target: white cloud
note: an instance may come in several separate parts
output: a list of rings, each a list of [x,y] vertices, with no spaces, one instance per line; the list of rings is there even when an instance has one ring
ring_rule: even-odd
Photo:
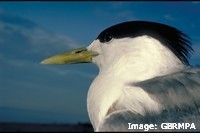
[[[111,4],[111,8],[117,9],[122,8],[125,3],[126,2],[118,1],[116,2],[112,2]]]
[[[135,20],[138,18],[136,17],[135,17],[131,11],[126,10],[121,12],[120,12],[116,15],[119,17],[123,19],[130,20]]]
[[[192,1],[193,4],[199,4],[200,2],[198,1]]]
[[[168,14],[167,14],[163,16],[165,17],[164,18],[167,20],[171,21],[175,21],[175,19],[172,15]]]
[[[35,28],[33,33],[30,37],[30,43],[32,47],[31,46],[31,51],[28,51],[36,54],[41,54],[50,55],[52,51],[57,52],[61,52],[66,51],[70,49],[75,49],[73,48],[81,47],[79,45],[75,43],[75,41],[70,38],[70,37],[58,34],[50,34],[43,30],[39,28]]]
[[[16,38],[20,41],[24,42],[24,44],[17,44],[20,45],[22,47],[28,46],[28,48],[26,51],[22,51],[20,52],[31,54],[48,55],[53,51],[56,52],[62,51],[62,52],[67,50],[79,47],[79,45],[75,43],[75,41],[70,38],[70,37],[62,35],[50,33],[43,29],[37,26],[29,28],[25,27],[22,26],[24,25],[20,25],[13,23],[7,23],[3,21],[0,21],[0,29],[1,33],[4,33],[4,37],[0,37],[0,45],[4,46],[5,45],[10,45],[14,47],[16,47],[15,44],[19,42],[11,39],[11,38],[15,38],[15,37],[20,35],[21,38]],[[9,41],[9,44],[5,44],[8,43]]]
[[[105,17],[108,19],[119,20],[129,21],[130,20],[134,20],[138,19],[133,13],[133,12],[129,10],[125,10],[115,11],[115,14],[113,14],[113,12],[108,11],[100,9],[97,9],[96,12],[97,14]]]

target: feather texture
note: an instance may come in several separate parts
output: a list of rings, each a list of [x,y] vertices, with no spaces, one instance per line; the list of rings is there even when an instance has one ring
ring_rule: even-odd
[[[102,131],[143,131],[145,130],[138,129],[134,130],[128,129],[129,127],[128,123],[141,124],[156,124],[158,128],[150,131],[200,131],[200,126],[199,128],[200,120],[200,111],[199,113],[200,105],[200,68],[194,68],[188,67],[187,69],[168,75],[162,76],[136,83],[128,84],[131,86],[135,86],[140,87],[149,94],[149,96],[157,102],[163,107],[161,113],[153,113],[147,111],[145,115],[138,114],[133,112],[128,109],[119,110],[112,113],[107,116],[97,130]],[[186,129],[179,130],[173,129],[175,130],[161,130],[161,123],[194,123],[196,129],[190,129],[186,130]]]

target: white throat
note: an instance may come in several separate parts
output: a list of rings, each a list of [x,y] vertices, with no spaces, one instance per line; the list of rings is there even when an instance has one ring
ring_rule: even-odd
[[[90,118],[94,128],[97,128],[102,121],[108,114],[109,110],[114,104],[117,105],[118,103],[118,109],[123,106],[123,101],[118,100],[122,97],[126,97],[129,93],[124,93],[124,89],[126,88],[128,83],[132,83],[142,81],[156,77],[166,75],[182,69],[184,66],[180,60],[167,48],[163,45],[157,40],[151,37],[145,35],[134,38],[130,38],[114,39],[108,43],[101,43],[96,39],[89,47],[88,45],[88,50],[92,50],[98,52],[100,55],[94,58],[93,62],[98,65],[100,71],[98,75],[90,87],[88,94],[87,103],[88,110]],[[141,113],[140,110],[133,110],[137,113]],[[141,90],[142,95],[147,95]],[[151,103],[154,104],[154,101]]]

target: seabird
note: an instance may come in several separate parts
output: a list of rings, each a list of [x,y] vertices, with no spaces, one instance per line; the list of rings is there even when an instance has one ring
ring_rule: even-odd
[[[87,99],[87,108],[90,120],[95,131],[144,131],[145,124],[149,125],[153,124],[153,128],[149,129],[149,131],[170,131],[168,129],[179,131],[182,129],[183,131],[190,130],[196,131],[200,129],[199,123],[200,115],[200,69],[189,64],[189,58],[193,51],[189,37],[178,29],[168,25],[155,22],[141,21],[129,21],[127,22],[120,23],[103,30],[98,36],[89,46],[62,53],[48,58],[42,61],[41,64],[65,64],[86,63],[91,62],[95,64],[99,67],[99,73],[92,83],[89,89]],[[192,127],[187,127],[185,123],[193,124]],[[163,123],[168,123],[168,127],[164,128]]]

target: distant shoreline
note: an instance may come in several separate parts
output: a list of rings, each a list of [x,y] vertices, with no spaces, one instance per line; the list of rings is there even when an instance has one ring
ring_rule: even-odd
[[[50,124],[43,123],[45,124],[37,123],[33,123],[11,122],[0,122],[0,132],[93,132],[93,129],[91,124],[90,123],[86,123],[68,124],[56,124],[58,123],[52,124],[54,123]]]

